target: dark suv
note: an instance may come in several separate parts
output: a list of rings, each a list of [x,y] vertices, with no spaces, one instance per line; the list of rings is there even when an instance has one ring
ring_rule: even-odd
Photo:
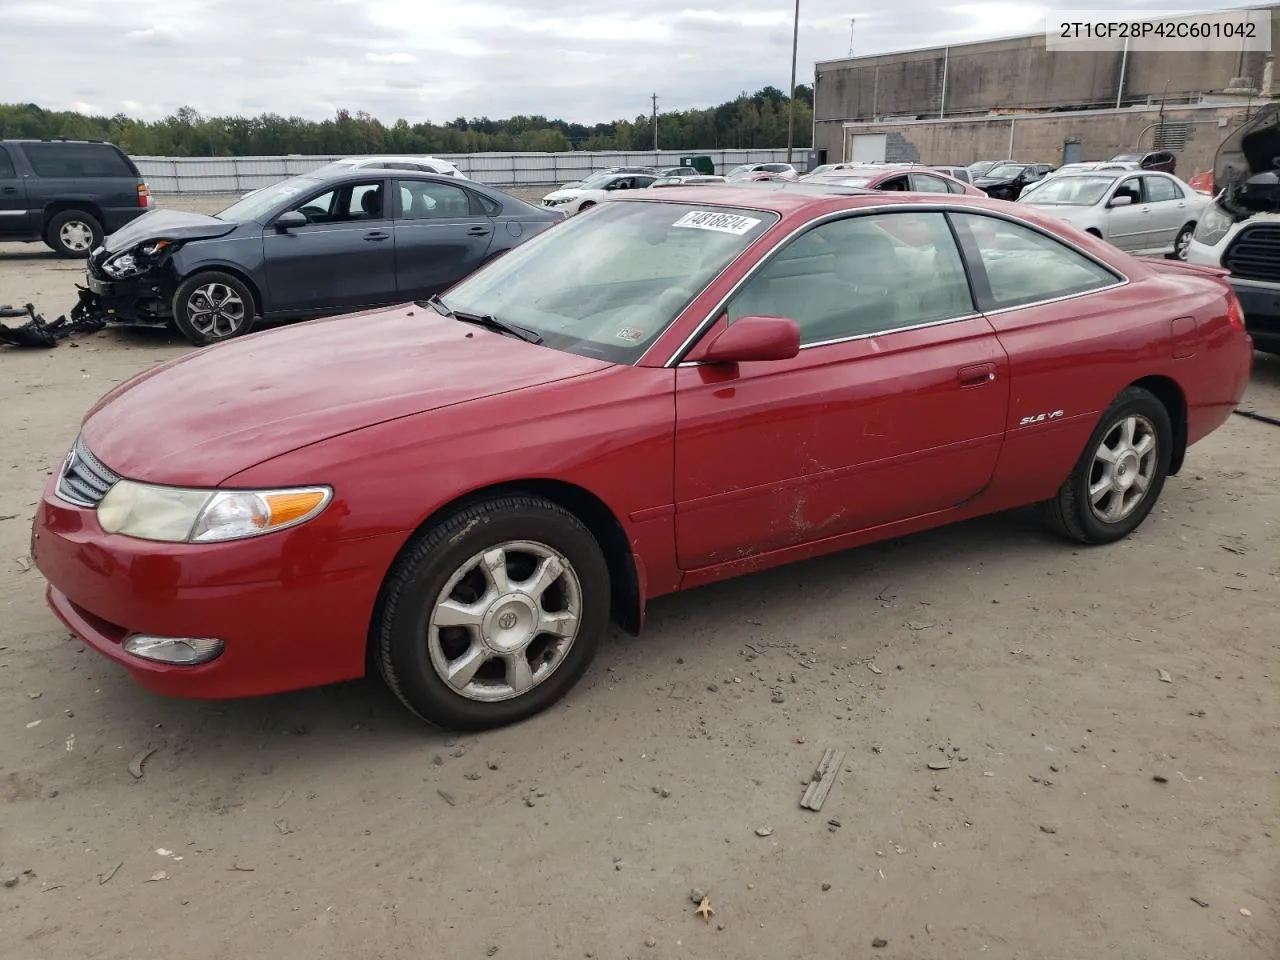
[[[0,140],[0,240],[43,241],[61,256],[84,258],[103,242],[103,238],[152,208],[150,192],[135,164],[117,147],[105,142],[60,140]]]

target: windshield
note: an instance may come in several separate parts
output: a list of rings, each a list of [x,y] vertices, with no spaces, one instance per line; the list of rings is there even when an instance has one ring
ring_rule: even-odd
[[[1023,199],[1036,204],[1091,206],[1099,202],[1108,189],[1115,181],[1115,177],[1099,176],[1083,176],[1069,175],[1050,178],[1043,181],[1032,190],[1023,193]]]
[[[1133,154],[1127,154],[1123,155],[1119,155],[1112,158],[1113,161],[1136,162],[1141,159],[1141,155]]]
[[[218,219],[233,223],[245,223],[261,219],[281,204],[297,199],[307,192],[321,185],[322,181],[311,176],[298,176],[251,193],[214,215]]]
[[[1003,163],[995,166],[988,170],[983,176],[994,179],[1015,179],[1024,169],[1022,165]]]
[[[762,211],[684,203],[616,201],[570,219],[519,246],[449,290],[442,299],[449,309],[468,314],[488,315],[539,333],[548,347],[618,363],[634,363],[687,306],[724,268],[778,220],[777,214]]]

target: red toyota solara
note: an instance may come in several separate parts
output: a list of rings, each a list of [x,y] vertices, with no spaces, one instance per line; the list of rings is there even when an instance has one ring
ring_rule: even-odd
[[[765,184],[618,198],[528,241],[433,300],[262,333],[161,364],[111,391],[88,412],[74,445],[42,496],[32,538],[53,611],[83,640],[157,692],[207,699],[257,695],[347,680],[375,668],[411,711],[440,725],[472,730],[517,721],[553,704],[582,676],[611,621],[638,633],[649,599],[726,578],[1020,505],[1035,504],[1066,538],[1097,545],[1124,538],[1145,519],[1188,448],[1222,424],[1245,390],[1253,356],[1239,306],[1220,271],[1171,261],[1141,260],[1022,206],[964,196],[853,191],[837,197],[811,186]]]

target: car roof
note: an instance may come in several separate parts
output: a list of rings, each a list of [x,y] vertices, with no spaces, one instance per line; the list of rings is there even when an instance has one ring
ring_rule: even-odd
[[[0,138],[0,143],[15,144],[54,143],[76,145],[103,145],[112,147],[116,149],[121,149],[115,144],[108,141],[97,139],[55,138]]]
[[[770,212],[786,217],[803,219],[829,212],[886,206],[967,207],[1013,216],[1009,202],[969,194],[888,192],[856,187],[816,186],[812,183],[783,181],[760,181],[751,183],[714,184],[700,188],[696,193],[698,205],[747,208]],[[681,194],[679,198],[660,192],[637,191],[635,195],[619,197],[609,202],[690,203],[689,194]],[[1054,223],[1053,219],[1036,217],[1037,223]],[[1017,211],[1016,219],[1034,219]]]

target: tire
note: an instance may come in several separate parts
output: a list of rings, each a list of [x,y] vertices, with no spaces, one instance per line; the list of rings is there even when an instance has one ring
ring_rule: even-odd
[[[216,271],[196,273],[182,283],[174,295],[172,303],[173,323],[187,340],[198,347],[225,341],[251,332],[256,319],[256,302],[252,293],[244,283],[233,275]]]
[[[597,205],[595,201],[585,201],[580,205],[578,209],[578,213],[581,213]]]
[[[1181,261],[1186,261],[1188,247],[1195,229],[1195,223],[1189,223],[1184,225],[1175,237],[1172,255],[1173,259]]]
[[[576,516],[539,496],[515,495],[479,502],[456,513],[424,532],[408,547],[386,580],[374,622],[375,659],[385,683],[409,710],[428,723],[457,730],[483,730],[517,722],[545,710],[566,694],[586,671],[609,624],[611,595],[608,565],[599,543]],[[502,594],[485,561],[500,550],[505,557],[500,576],[513,578]],[[561,570],[542,590],[518,589],[534,581],[542,563]],[[538,631],[537,624],[550,624],[568,631],[574,609],[579,614],[567,639]],[[451,602],[456,624],[441,624],[437,620],[443,602]],[[452,668],[457,681],[446,679]],[[457,669],[470,662],[472,670]]]
[[[80,259],[87,259],[91,252],[103,242],[104,235],[102,224],[92,215],[80,210],[65,210],[55,215],[47,226],[44,239],[46,244],[62,257]]]
[[[1158,398],[1142,388],[1129,387],[1116,398],[1099,422],[1075,467],[1053,500],[1041,505],[1048,524],[1063,536],[1084,544],[1105,544],[1124,539],[1143,522],[1159,498],[1168,473],[1172,455],[1173,431],[1168,411]],[[1113,452],[1120,450],[1120,461],[1108,463],[1098,456],[1104,445]],[[1097,489],[1110,473],[1111,487],[1091,497],[1091,488]],[[1139,484],[1135,478],[1145,478],[1146,487],[1135,499],[1131,495]],[[1142,453],[1147,436],[1154,446]],[[1132,437],[1126,432],[1131,425],[1135,429]],[[1112,508],[1114,518],[1108,519],[1108,508]]]

